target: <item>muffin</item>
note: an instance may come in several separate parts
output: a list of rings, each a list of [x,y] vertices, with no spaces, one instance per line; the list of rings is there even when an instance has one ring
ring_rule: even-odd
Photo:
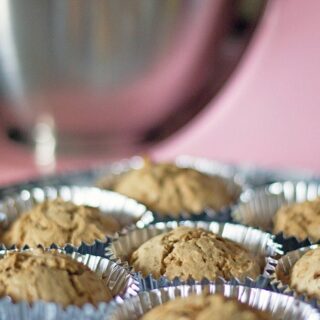
[[[144,204],[150,209],[161,214],[165,215],[169,214],[176,215],[183,212],[194,213],[201,213],[204,209],[209,208],[217,211],[230,204],[235,201],[234,195],[228,190],[226,183],[221,178],[207,175],[190,168],[180,168],[173,164],[163,163],[158,164],[146,162],[145,166],[140,169],[130,171],[110,180],[106,179],[99,182],[98,186],[104,188],[111,189],[136,200]]]
[[[102,215],[100,211],[96,208],[82,205],[76,205],[72,203],[58,198],[54,200],[47,200],[37,205],[29,211],[18,217],[3,233],[1,240],[6,246],[16,245],[18,248],[27,245],[34,247],[40,244],[47,247],[54,243],[63,246],[67,244],[78,246],[83,242],[90,244],[96,240],[104,240],[106,235],[114,233],[120,229],[120,225],[114,218],[109,215]]]
[[[234,277],[242,280],[246,277],[256,279],[261,273],[261,269],[258,260],[246,249],[231,240],[225,239],[209,231],[199,228],[194,228],[182,226],[171,231],[155,236],[144,243],[136,250],[132,254],[129,261],[136,272],[141,272],[144,277],[151,273],[154,278],[165,276],[171,280],[177,277],[182,280],[186,280],[190,277],[199,281],[206,277],[209,280],[213,280],[219,277],[229,280]]]
[[[301,240],[308,238],[316,243],[320,238],[320,197],[312,201],[306,201],[301,203],[297,203],[281,207],[276,213],[273,220],[274,224],[274,233],[282,232],[288,236],[293,236]]]
[[[4,258],[0,260],[0,296],[10,296],[14,302],[22,301],[26,301],[30,303],[40,300],[57,303],[65,307],[72,305],[82,306],[86,303],[90,303],[94,305],[102,301],[108,301],[112,299],[111,293],[101,279],[91,270],[86,266],[67,256],[54,251],[46,252],[39,248],[29,252],[11,252],[6,254]]]
[[[291,271],[290,278],[290,286],[294,289],[301,294],[305,294],[312,298],[320,299],[320,248],[306,252],[296,263],[295,263]]]
[[[271,314],[254,309],[247,305],[239,302],[235,299],[225,297],[221,295],[210,295],[203,294],[199,295],[192,295],[185,298],[178,298],[165,303],[156,307],[145,314],[140,320],[151,320],[164,319],[169,320],[184,319],[203,320],[208,319],[212,320],[216,319],[233,320],[235,319],[240,320],[271,320],[272,318]]]

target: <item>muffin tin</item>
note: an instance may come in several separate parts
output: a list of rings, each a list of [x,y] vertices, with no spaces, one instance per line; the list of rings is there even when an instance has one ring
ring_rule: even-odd
[[[274,236],[261,231],[270,231],[270,220],[276,208],[283,203],[307,199],[311,199],[320,193],[320,178],[307,173],[268,171],[246,166],[235,166],[187,156],[177,157],[175,163],[180,167],[190,167],[211,175],[218,175],[238,191],[239,203],[235,203],[232,207],[225,208],[218,213],[206,211],[198,215],[191,215],[187,213],[182,213],[175,222],[167,222],[173,218],[161,220],[159,215],[133,200],[113,192],[98,189],[94,187],[96,182],[100,177],[108,175],[113,176],[131,169],[142,167],[143,159],[139,157],[135,157],[97,168],[50,177],[0,188],[0,222],[4,226],[22,212],[37,202],[60,195],[66,200],[71,200],[80,205],[86,199],[88,205],[100,206],[99,200],[102,194],[107,200],[108,212],[115,210],[117,217],[122,219],[125,229],[113,239],[107,238],[102,244],[85,244],[77,248],[70,246],[64,247],[69,253],[79,251],[72,254],[91,254],[97,256],[107,256],[111,253],[110,249],[124,234],[128,234],[134,230],[138,233],[158,227],[162,222],[162,228],[166,228],[171,224],[178,224],[177,220],[190,220],[186,223],[202,226],[218,224],[222,222],[243,224],[257,227],[262,230],[249,229],[255,232],[250,241],[258,246],[259,240],[254,239],[257,234],[268,234],[269,244],[273,249],[273,254],[268,258],[267,265],[262,276],[264,282],[254,281],[246,281],[242,283],[246,287],[239,287],[240,282],[235,279],[227,285],[222,279],[213,284],[204,281],[196,285],[195,281],[190,281],[184,286],[193,285],[197,288],[207,285],[214,290],[223,290],[228,294],[241,291],[243,296],[248,297],[249,304],[259,295],[259,300],[258,304],[265,307],[270,304],[274,306],[275,311],[280,304],[285,312],[292,310],[290,316],[286,315],[283,319],[320,319],[318,313],[308,304],[300,302],[301,296],[289,297],[294,293],[290,290],[282,290],[274,280],[273,273],[278,264],[278,258],[282,257],[280,243],[286,252],[301,248],[310,244],[308,240],[301,242],[294,238],[288,238],[282,234]],[[7,297],[0,299],[0,319],[25,319],[119,319],[109,312],[127,304],[127,296],[118,296],[113,303],[103,304],[97,308],[87,305],[80,309],[71,306],[62,312],[58,305],[40,301],[34,304],[32,309],[27,303],[12,304],[11,300]],[[143,278],[137,274],[132,274],[134,281],[134,288],[130,289],[131,294],[135,294],[139,291],[144,291],[128,302],[137,308],[142,298],[151,296],[158,297],[161,292],[169,292],[173,295],[181,290],[183,284],[177,279],[173,281],[156,280],[151,277]],[[130,274],[130,266],[116,258],[112,263],[123,268]],[[265,287],[268,291],[260,290],[253,287]],[[233,228],[247,228],[240,225],[236,227],[232,224]],[[280,295],[269,291],[281,291]],[[262,211],[257,210],[258,206],[264,207]],[[232,233],[237,236],[237,230],[233,229]],[[120,214],[121,209],[125,211],[124,215]],[[157,226],[148,227],[151,223]],[[312,306],[319,307],[314,302]],[[280,301],[275,304],[271,301]],[[198,220],[207,220],[202,222]],[[100,257],[96,259],[105,259]],[[153,293],[149,292],[154,289]]]
[[[291,297],[268,291],[260,289],[241,286],[230,285],[226,284],[218,285],[206,284],[208,285],[181,285],[157,289],[147,292],[138,293],[138,296],[126,300],[123,304],[113,305],[107,313],[107,318],[111,320],[134,320],[138,319],[151,309],[179,297],[187,297],[193,294],[199,295],[204,292],[212,294],[219,293],[226,297],[234,298],[239,301],[247,304],[255,309],[270,312],[274,319],[293,320],[319,320],[320,316],[316,310],[306,303],[298,301]]]

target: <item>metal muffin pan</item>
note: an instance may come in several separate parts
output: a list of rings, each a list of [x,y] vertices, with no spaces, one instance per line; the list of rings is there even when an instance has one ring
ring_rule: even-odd
[[[198,295],[202,293],[218,294],[238,300],[238,301],[249,305],[255,309],[270,312],[274,320],[319,320],[320,316],[316,309],[305,303],[288,296],[260,289],[234,285],[223,284],[217,285],[180,285],[157,289],[147,292],[140,292],[137,297],[130,298],[121,304],[111,304],[106,317],[111,320],[132,320],[139,319],[150,310],[169,301],[182,297],[188,297],[192,295]]]
[[[178,165],[182,166],[193,167],[198,170],[207,173],[214,173],[228,177],[232,177],[235,181],[240,183],[247,189],[257,189],[272,183],[286,181],[286,180],[295,181],[313,182],[320,183],[320,177],[309,172],[297,171],[286,171],[266,170],[252,166],[239,165],[233,165],[190,156],[180,156],[175,160]],[[65,186],[94,186],[96,181],[103,174],[109,174],[120,173],[133,167],[138,168],[143,164],[143,158],[136,156],[135,157],[123,160],[113,163],[91,168],[86,170],[78,170],[62,174],[54,175],[10,185],[6,186],[0,187],[0,200],[3,201],[6,197],[19,194],[25,191],[29,192],[35,188],[41,189],[48,186],[58,188]],[[64,317],[60,312],[56,312],[55,307],[51,305],[52,319],[91,319],[93,311],[91,306],[85,306],[80,313],[69,310],[68,316]],[[25,314],[24,320],[30,319],[29,314],[33,319],[37,319],[36,315],[43,315],[43,303],[39,302],[31,315],[27,311],[29,310],[27,305],[19,305],[19,314]],[[0,319],[2,314],[1,311],[2,306],[11,304],[10,299],[4,298],[1,303],[0,312]],[[106,310],[102,308],[100,314],[107,315]],[[260,303],[264,304],[266,300],[262,299]],[[93,316],[92,319],[100,319]],[[286,299],[293,299],[291,296]],[[0,217],[4,221],[4,216]]]

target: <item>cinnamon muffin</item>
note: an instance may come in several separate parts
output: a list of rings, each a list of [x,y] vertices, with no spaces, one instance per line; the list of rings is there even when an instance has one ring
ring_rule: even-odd
[[[301,203],[297,203],[281,207],[276,213],[274,217],[274,233],[282,232],[288,236],[293,236],[301,240],[308,238],[316,243],[320,238],[320,197],[312,201],[306,201]]]
[[[156,279],[163,275],[172,280],[176,277],[186,281],[190,277],[196,280],[201,280],[204,278],[211,280],[221,277],[227,280],[234,278],[243,279],[247,277],[254,279],[258,277],[261,272],[260,266],[256,258],[252,256],[250,252],[238,244],[230,240],[222,238],[214,233],[198,228],[193,228],[181,226],[171,231],[156,236],[147,241],[131,254],[130,263],[137,272],[141,272],[144,277],[151,273]]]
[[[110,189],[125,195],[138,201],[144,204],[150,209],[164,215],[168,214],[177,215],[182,212],[195,213],[201,213],[204,209],[209,208],[215,210],[219,210],[235,201],[234,195],[228,189],[226,184],[221,178],[207,175],[190,168],[180,168],[173,164],[163,163],[158,164],[146,162],[145,166],[140,169],[130,171],[112,179],[107,179],[101,180],[98,184],[99,187]]]
[[[173,320],[181,319],[186,320],[210,320],[220,319],[229,320],[271,320],[272,316],[271,314],[257,310],[245,304],[241,303],[235,299],[227,298],[221,295],[207,295],[204,294],[200,295],[194,295],[184,298],[179,298],[169,301],[164,304],[158,306],[151,310],[142,317],[141,320],[156,320],[160,319]]]
[[[298,293],[307,295],[310,297],[320,299],[320,248],[306,252],[295,264],[292,269],[290,277],[290,286],[295,289]]]
[[[109,215],[102,215],[100,211],[96,208],[80,205],[76,205],[71,202],[58,199],[52,200],[47,200],[37,205],[28,212],[24,213],[15,220],[3,234],[1,240],[6,246],[16,245],[18,248],[27,245],[34,247],[40,244],[47,247],[54,243],[62,246],[69,243],[76,246],[80,245],[82,241],[89,244],[96,240],[104,240],[106,235],[114,233],[120,229],[120,224],[114,218]]]
[[[97,305],[98,302],[112,300],[112,295],[106,286],[98,276],[86,266],[78,262],[67,256],[54,251],[45,252],[41,249],[36,249],[31,252],[10,252],[4,258],[0,260],[0,296],[10,296],[15,302],[22,301],[33,302],[39,300],[58,303],[64,307],[71,305],[81,306],[86,303]]]

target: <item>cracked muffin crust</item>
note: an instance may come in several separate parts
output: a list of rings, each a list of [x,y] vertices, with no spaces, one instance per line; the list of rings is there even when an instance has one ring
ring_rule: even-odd
[[[318,248],[307,252],[295,263],[291,271],[290,278],[290,286],[295,289],[298,293],[307,295],[312,298],[320,299],[320,248]]]
[[[167,302],[154,308],[144,315],[140,320],[159,320],[157,319],[176,320],[178,319],[183,320],[207,320],[218,320],[222,319],[227,320],[231,320],[235,319],[240,320],[271,320],[272,318],[271,314],[257,310],[245,304],[239,302],[235,299],[225,297],[219,294],[211,295],[202,294],[200,295],[192,295],[185,298],[179,298]]]
[[[112,295],[101,279],[91,270],[86,266],[65,255],[59,253],[55,251],[45,252],[39,248],[29,252],[13,252],[7,253],[5,257],[0,260],[0,296],[10,296],[15,302],[22,301],[32,302],[40,300],[55,302],[65,307],[69,305],[74,305],[81,306],[86,303],[97,305],[98,302],[112,300]]]
[[[140,271],[144,277],[151,273],[156,279],[163,275],[172,280],[176,277],[186,281],[190,277],[199,281],[205,278],[212,280],[221,277],[227,280],[234,278],[243,279],[247,277],[255,279],[262,273],[258,262],[249,251],[238,244],[230,240],[222,238],[214,233],[198,228],[193,228],[181,226],[171,231],[155,236],[144,243],[136,250],[132,254],[130,258],[130,263],[136,272]]]
[[[274,224],[274,233],[282,232],[288,236],[293,236],[301,240],[308,238],[315,242],[320,239],[320,197],[312,201],[307,201],[300,203],[296,203],[291,205],[287,205],[280,208],[276,213],[273,220]]]
[[[48,248],[53,243],[63,246],[69,243],[76,246],[80,245],[82,241],[89,244],[97,240],[104,240],[106,235],[114,233],[120,229],[120,224],[111,216],[102,215],[100,211],[96,208],[82,205],[76,205],[71,202],[58,199],[52,200],[47,200],[37,205],[29,211],[23,214],[13,222],[3,234],[1,241],[7,246],[15,245],[20,248],[27,244],[31,247],[35,247],[40,244]]]
[[[228,189],[224,181],[218,177],[210,176],[190,168],[180,168],[173,164],[165,163],[161,163],[157,164],[146,161],[145,165],[141,169],[131,170],[113,179],[109,179],[103,180],[98,183],[99,187],[110,189],[125,195],[138,201],[144,204],[150,209],[164,215],[168,214],[177,215],[182,212],[195,213],[201,213],[204,209],[209,208],[215,210],[219,210],[235,201],[234,196]]]

